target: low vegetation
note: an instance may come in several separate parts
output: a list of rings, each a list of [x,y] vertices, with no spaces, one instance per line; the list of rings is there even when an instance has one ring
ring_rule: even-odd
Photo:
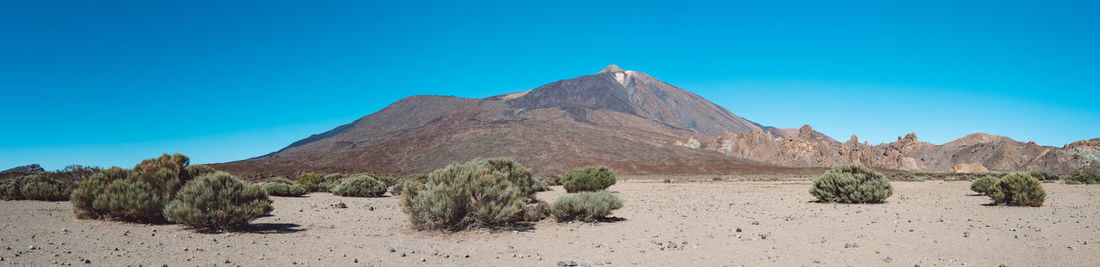
[[[163,212],[166,220],[199,229],[208,230],[229,230],[238,229],[246,225],[252,220],[273,210],[267,194],[257,185],[243,183],[234,177],[226,173],[219,172],[212,174],[207,174],[187,183],[165,207]]]
[[[562,178],[559,176],[551,174],[552,175],[541,176],[538,180],[547,186],[557,186],[562,185]]]
[[[324,183],[324,176],[320,174],[314,173],[306,173],[298,176],[296,183],[298,185],[309,192],[317,192],[328,191],[326,190],[321,190],[319,184]]]
[[[988,195],[992,198],[995,204],[1000,204],[1018,206],[1031,206],[1035,207],[1042,206],[1044,202],[1046,194],[1040,181],[1033,176],[1024,174],[1014,173],[1005,176],[994,183],[991,190]]]
[[[989,175],[976,180],[970,186],[971,190],[978,193],[982,195],[989,195],[993,191],[993,187],[1000,178],[997,176]]]
[[[267,194],[271,196],[296,197],[302,196],[308,193],[308,191],[302,187],[298,185],[291,183],[286,183],[275,181],[268,181],[261,185],[262,190]]]
[[[324,176],[322,180],[318,185],[318,190],[322,192],[331,192],[347,178],[350,176],[342,173],[333,173]]]
[[[474,228],[488,228],[511,225],[522,220],[522,214],[526,201],[534,199],[534,186],[536,182],[527,169],[509,159],[475,159],[462,164],[453,164],[443,169],[435,171],[428,175],[428,180],[420,190],[411,190],[407,186],[402,194],[401,206],[414,228],[422,230],[441,230],[456,231]]]
[[[83,218],[98,218],[138,222],[153,222],[164,221],[163,209],[165,204],[174,197],[177,191],[197,175],[202,175],[212,170],[208,167],[190,167],[188,158],[181,154],[169,155],[165,154],[157,158],[144,160],[132,169],[113,168],[97,173],[79,185],[72,193],[70,197],[76,216]]]
[[[1100,184],[1100,171],[1092,169],[1083,169],[1067,176],[1066,183],[1079,184]]]
[[[387,192],[387,188],[385,184],[375,178],[365,174],[358,174],[353,176],[343,179],[341,183],[332,190],[335,195],[349,197],[378,197],[382,196]]]
[[[616,178],[613,172],[609,169],[602,166],[592,167],[579,168],[569,172],[562,179],[563,186],[569,193],[586,191],[589,192],[603,190],[608,188],[616,183]]]
[[[582,192],[569,194],[561,196],[551,205],[551,212],[557,221],[561,222],[574,220],[589,221],[594,221],[603,219],[610,215],[612,211],[621,208],[623,204],[622,200],[618,197],[607,191],[599,191],[597,192]]]
[[[50,172],[39,173],[21,176],[5,180],[0,182],[0,199],[7,200],[29,200],[52,201],[63,201],[68,200],[71,193],[79,184],[82,181],[86,180],[101,169],[90,167],[86,167],[78,165],[71,165],[61,170]]]
[[[866,167],[859,165],[841,165],[833,168],[814,180],[814,185],[809,189],[810,194],[822,202],[857,203],[881,203],[893,194],[893,189],[890,183],[885,177]]]
[[[413,175],[408,175],[401,178],[394,184],[390,191],[392,195],[398,196],[404,193],[405,190],[409,190],[414,191],[422,189],[423,185],[428,181],[428,177],[426,175],[416,174],[411,174]]]

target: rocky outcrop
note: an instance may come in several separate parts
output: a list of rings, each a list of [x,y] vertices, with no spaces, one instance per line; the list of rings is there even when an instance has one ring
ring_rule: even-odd
[[[29,165],[20,166],[5,170],[0,172],[0,174],[31,174],[40,173],[46,171],[38,164],[31,164]]]
[[[828,167],[840,164],[857,163],[882,169],[935,172],[986,172],[1039,171],[1061,173],[1072,172],[1100,159],[1100,154],[1097,149],[1100,139],[1079,141],[1061,148],[1037,145],[1033,142],[1019,142],[1003,136],[976,133],[942,145],[919,141],[914,132],[900,137],[894,142],[871,146],[865,142],[861,144],[854,134],[847,142],[837,143],[830,138],[820,136],[808,125],[801,128],[798,135],[787,137],[774,137],[762,131],[753,131],[745,133],[729,133],[706,144],[703,149],[717,151],[734,157],[764,162],[789,167]]]
[[[947,171],[953,173],[986,173],[990,171],[976,161],[972,163],[963,163],[957,164]]]

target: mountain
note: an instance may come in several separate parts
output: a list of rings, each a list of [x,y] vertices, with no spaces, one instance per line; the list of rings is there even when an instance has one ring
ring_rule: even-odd
[[[246,177],[263,177],[277,175],[293,175],[303,172],[346,172],[369,171],[385,173],[422,173],[478,157],[511,157],[538,173],[561,173],[573,168],[596,164],[611,166],[619,174],[751,173],[799,170],[743,159],[733,158],[714,151],[683,148],[673,144],[683,138],[715,138],[725,134],[768,130],[694,94],[638,72],[624,70],[612,65],[595,74],[550,83],[529,91],[477,99],[448,96],[413,96],[400,100],[381,110],[350,123],[296,142],[276,152],[256,158],[213,165]]]
[[[32,164],[28,165],[14,167],[0,172],[0,178],[5,178],[21,176],[23,175],[40,173],[46,171],[38,164]]]
[[[1059,148],[1019,142],[1005,137],[978,133],[941,145],[918,141],[914,133],[890,143],[874,145],[859,142],[855,135],[843,144],[807,125],[797,129],[782,129],[763,125],[744,119],[697,95],[636,71],[630,71],[611,65],[597,73],[553,82],[530,90],[478,99],[447,96],[411,96],[355,121],[295,142],[276,152],[250,159],[212,165],[216,168],[251,178],[298,174],[306,172],[357,172],[368,171],[391,174],[422,173],[479,157],[510,157],[538,173],[558,173],[588,165],[607,165],[620,174],[688,174],[812,172],[839,164],[858,163],[880,169],[935,172],[1030,171],[1069,172],[1088,166],[1100,158],[1100,139],[1084,140]]]

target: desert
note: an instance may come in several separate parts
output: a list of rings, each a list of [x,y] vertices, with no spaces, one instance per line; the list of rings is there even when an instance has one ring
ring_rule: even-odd
[[[815,203],[805,190],[812,184],[805,178],[772,178],[768,181],[689,179],[667,184],[659,180],[628,177],[609,189],[621,196],[626,204],[607,221],[591,223],[560,223],[545,221],[510,230],[483,230],[455,233],[411,231],[394,197],[370,198],[344,198],[318,192],[301,197],[273,197],[276,209],[242,232],[203,234],[172,225],[149,225],[104,221],[76,221],[67,202],[14,201],[0,204],[4,218],[2,230],[4,262],[17,265],[37,265],[220,266],[330,266],[457,265],[554,266],[560,262],[594,266],[836,266],[859,265],[909,266],[1088,266],[1099,260],[1100,187],[1046,183],[1051,199],[1041,208],[989,206],[989,198],[973,195],[967,182],[949,181],[895,182],[897,195],[883,204],[859,205]],[[550,201],[564,193],[559,185],[537,196]],[[332,207],[343,202],[348,208]]]

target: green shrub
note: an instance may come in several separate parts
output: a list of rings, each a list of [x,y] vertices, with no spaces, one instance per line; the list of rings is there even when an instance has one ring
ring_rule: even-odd
[[[808,191],[821,202],[860,203],[880,203],[892,195],[893,190],[889,181],[881,175],[870,169],[860,165],[841,165],[833,168],[814,180],[814,184]]]
[[[333,191],[334,195],[349,197],[378,197],[386,194],[387,188],[384,183],[370,176],[363,174],[358,174],[344,179]]]
[[[291,181],[289,178],[281,176],[277,176],[268,179],[263,182],[266,183],[276,183],[290,185],[295,184],[295,182]]]
[[[563,185],[566,191],[570,193],[584,191],[597,191],[606,189],[616,183],[616,178],[613,172],[609,169],[602,166],[592,167],[579,168],[569,172],[563,178]]]
[[[555,186],[562,185],[562,178],[556,175],[550,174],[552,175],[548,175],[540,177],[539,180],[540,181],[547,186]]]
[[[295,184],[285,183],[278,181],[271,181],[261,184],[262,188],[265,193],[271,196],[298,197],[302,196],[308,193],[305,189],[300,186]]]
[[[1046,194],[1040,181],[1033,176],[1017,173],[1007,175],[999,180],[993,185],[993,189],[989,194],[995,204],[1004,204],[1016,206],[1031,206],[1035,207],[1042,206],[1045,199]]]
[[[413,227],[423,230],[447,230],[454,231],[480,227],[493,227],[512,224],[522,220],[522,212],[525,202],[529,199],[534,199],[534,180],[527,169],[509,159],[475,159],[462,164],[452,164],[445,168],[431,173],[427,182],[421,185],[423,189],[413,190],[408,187],[403,189],[401,204]]]
[[[212,174],[218,172],[213,168],[206,165],[190,165],[185,167],[185,169],[190,176],[191,177],[197,177],[202,176],[208,174]]]
[[[325,192],[331,192],[349,176],[342,173],[332,173],[334,174],[329,174],[324,177],[321,183],[318,184],[319,190]]]
[[[219,172],[202,176],[186,184],[174,198],[163,210],[164,216],[170,221],[195,228],[207,230],[232,230],[245,226],[252,220],[273,210],[270,199],[259,186],[245,184],[228,174]]]
[[[395,183],[390,191],[394,196],[399,196],[404,193],[405,190],[408,189],[415,191],[423,188],[423,184],[427,182],[428,178],[427,176],[419,174],[414,174],[412,175],[408,175],[401,178]]]
[[[588,221],[593,221],[605,218],[614,210],[621,208],[623,204],[622,200],[608,191],[600,191],[596,192],[583,192],[564,195],[555,200],[551,207],[551,212],[558,222],[575,220]]]
[[[192,173],[201,173],[210,169],[202,167],[189,168],[189,158],[179,153],[172,155],[165,154],[157,158],[144,160],[131,170],[116,168],[101,171],[79,185],[70,196],[76,215],[83,218],[103,218],[128,221],[147,222],[157,222],[165,220],[162,212],[164,206],[184,184],[193,179]]]
[[[970,187],[972,191],[976,192],[983,195],[988,195],[992,192],[994,184],[1000,179],[995,176],[989,175],[991,176],[986,176],[977,180],[972,183]]]
[[[0,199],[9,200],[31,200],[54,201],[60,201],[67,200],[71,192],[76,184],[73,182],[56,179],[54,175],[50,173],[37,173],[39,174],[26,175],[0,182]]]
[[[398,182],[399,178],[387,176],[370,174],[370,176],[382,182],[386,187],[390,187],[395,185]]]
[[[1038,180],[1042,182],[1053,181],[1061,180],[1061,176],[1060,176],[1056,174],[1040,172],[1031,172],[1030,175]]]
[[[324,182],[324,176],[320,174],[312,173],[307,173],[301,175],[297,178],[296,183],[303,188],[310,192],[317,192],[322,191],[319,187],[320,183]]]
[[[1070,174],[1067,178],[1067,182],[1079,183],[1084,184],[1100,184],[1100,171],[1093,169],[1082,169]]]

